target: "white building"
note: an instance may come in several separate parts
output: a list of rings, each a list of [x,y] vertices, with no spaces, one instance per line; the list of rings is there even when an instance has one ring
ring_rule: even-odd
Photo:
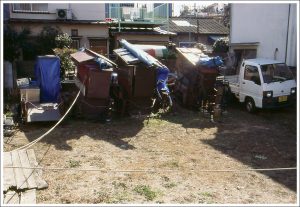
[[[263,4],[257,3],[239,4],[231,4],[230,42],[231,50],[235,52],[238,61],[244,58],[251,58],[258,57],[276,59],[286,63],[289,66],[296,67],[297,61],[297,4],[279,3],[267,3]]]
[[[26,27],[31,30],[31,36],[38,36],[44,26],[56,26],[60,28],[62,32],[67,33],[73,38],[73,47],[75,48],[86,47],[103,54],[108,54],[109,40],[109,29],[107,24],[105,21],[105,3],[84,4],[72,3],[71,4],[65,3],[16,3],[14,4],[9,4],[9,17],[8,24],[18,31]]]

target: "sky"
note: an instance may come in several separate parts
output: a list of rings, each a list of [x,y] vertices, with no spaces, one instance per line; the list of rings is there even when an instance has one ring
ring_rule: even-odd
[[[182,6],[185,5],[189,6],[194,7],[195,3],[197,9],[199,5],[201,9],[201,6],[207,6],[212,4],[216,2],[212,1],[205,1],[200,3],[200,1],[191,1],[185,2],[187,1],[183,1],[181,2],[174,2],[174,16],[179,16],[180,12],[183,8]]]

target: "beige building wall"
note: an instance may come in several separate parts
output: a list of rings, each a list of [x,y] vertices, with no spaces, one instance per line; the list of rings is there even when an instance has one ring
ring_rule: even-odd
[[[100,21],[105,19],[105,4],[103,3],[99,4],[93,3],[84,3],[86,4],[74,3],[69,4],[63,3],[48,3],[48,12],[46,13],[17,13],[13,12],[13,6],[14,5],[10,4],[10,17],[12,18],[29,19],[44,19],[53,20],[57,19],[57,9],[66,9],[71,11],[73,15],[72,15],[74,20],[96,20]]]
[[[74,29],[78,29],[78,36],[82,36],[80,40],[80,47],[83,47],[90,48],[89,42],[89,38],[92,38],[107,39],[108,42],[109,34],[108,29],[108,25],[91,24],[66,24],[50,23],[46,24],[36,23],[16,23],[18,22],[11,24],[13,28],[17,31],[21,31],[24,28],[29,28],[31,32],[31,36],[38,36],[42,30],[44,26],[49,25],[53,27],[58,26],[61,30],[64,33],[68,33],[71,37],[71,30]]]

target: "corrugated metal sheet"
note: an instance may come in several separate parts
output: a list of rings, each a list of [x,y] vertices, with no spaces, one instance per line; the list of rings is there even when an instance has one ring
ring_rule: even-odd
[[[221,34],[225,35],[229,34],[229,29],[227,28],[223,25],[215,20],[211,18],[191,18],[174,17],[169,19],[169,27],[167,25],[161,26],[160,27],[161,30],[168,30],[168,28],[169,28],[169,32],[182,33],[189,33],[187,32],[197,33],[197,19],[198,19],[199,25],[199,33],[202,34]],[[190,25],[188,26],[180,26],[180,24],[176,24],[176,21],[182,22],[186,22],[186,25]]]
[[[130,52],[123,48],[118,48],[120,49],[116,49],[115,48],[114,53],[118,56],[127,64],[135,64],[141,62],[138,59],[133,56]]]

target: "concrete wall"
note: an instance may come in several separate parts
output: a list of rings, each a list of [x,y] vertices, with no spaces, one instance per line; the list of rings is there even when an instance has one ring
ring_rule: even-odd
[[[240,43],[259,42],[257,50],[257,57],[268,58],[274,58],[274,54],[277,47],[278,51],[276,55],[277,59],[284,62],[287,54],[287,63],[290,66],[296,66],[297,57],[296,52],[297,43],[296,36],[297,38],[296,29],[297,25],[296,16],[296,4],[291,4],[290,18],[289,15],[289,4],[278,4],[274,3],[270,4],[261,4],[257,3],[249,4],[239,4],[233,3],[231,6],[231,20],[230,43]],[[287,32],[289,29],[289,39],[287,44]],[[287,53],[286,55],[286,45],[288,44]],[[289,28],[288,27],[288,19],[290,19]]]
[[[103,3],[94,4],[88,3],[83,4],[75,3],[68,4],[64,3],[49,3],[48,6],[48,13],[39,14],[37,13],[16,13],[12,11],[12,4],[10,4],[10,12],[11,10],[10,17],[12,18],[33,19],[49,19],[54,20],[58,17],[56,15],[57,9],[69,9],[72,11],[74,19],[77,20],[104,20],[105,18],[105,4]]]

